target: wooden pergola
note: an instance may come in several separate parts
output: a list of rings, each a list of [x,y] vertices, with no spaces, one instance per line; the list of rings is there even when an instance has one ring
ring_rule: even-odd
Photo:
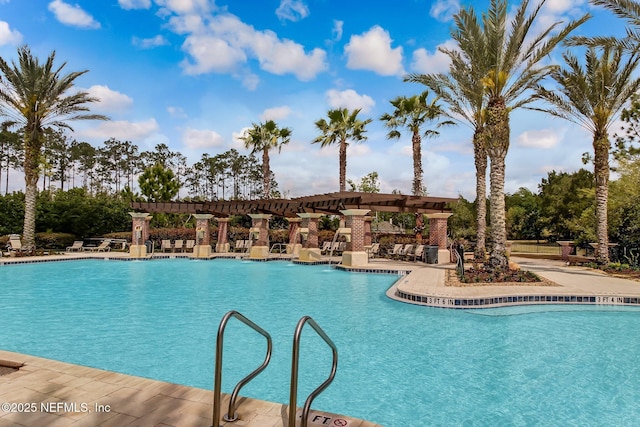
[[[451,198],[356,192],[336,192],[323,194],[286,199],[237,200],[231,201],[183,202],[132,202],[131,206],[133,210],[151,213],[176,213],[211,214],[217,217],[227,217],[231,215],[260,214],[269,214],[285,217],[296,217],[298,213],[318,213],[330,215],[341,215],[341,210],[354,209],[366,209],[373,212],[412,213],[421,213],[426,214],[451,212],[450,204],[456,203],[457,199]]]

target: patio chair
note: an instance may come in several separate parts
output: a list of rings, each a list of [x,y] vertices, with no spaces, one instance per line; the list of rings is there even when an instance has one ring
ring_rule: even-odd
[[[389,251],[386,253],[387,257],[391,258],[395,258],[398,257],[400,253],[403,248],[403,245],[401,244],[395,244],[391,251]]]
[[[185,249],[188,253],[189,251],[194,252],[195,240],[186,240]]]
[[[172,249],[171,241],[169,240],[162,240],[161,243],[161,249],[160,247],[161,252],[171,251]]]
[[[66,248],[66,251],[69,252],[80,252],[84,251],[84,247],[83,246],[84,242],[82,241],[74,241],[73,245]]]
[[[174,252],[184,252],[184,240],[175,240],[174,245]]]
[[[13,233],[10,237],[6,247],[9,255],[13,254],[13,256],[18,255],[22,255],[29,252],[29,248],[23,246],[19,235]]]
[[[112,242],[108,239],[104,239],[98,246],[94,247],[88,247],[84,248],[92,252],[107,252],[111,250],[110,243]]]
[[[413,256],[414,249],[415,245],[411,244],[405,244],[398,255],[399,258],[404,258],[408,257]]]
[[[414,251],[410,254],[404,256],[408,259],[413,258],[414,263],[417,259],[422,259],[424,252],[424,245],[421,244],[416,246]]]
[[[246,247],[245,240],[236,240],[234,246],[234,252],[240,252],[244,251],[245,247]]]
[[[325,241],[321,249],[321,254],[325,255],[329,253],[331,249],[332,242],[328,241]]]
[[[375,257],[379,252],[380,243],[373,243],[371,246],[371,247],[366,248],[366,252],[368,256],[368,258],[375,258]]]

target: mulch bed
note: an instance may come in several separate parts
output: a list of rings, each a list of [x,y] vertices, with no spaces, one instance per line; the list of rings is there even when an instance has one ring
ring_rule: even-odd
[[[465,276],[471,280],[469,283],[462,282],[459,278],[455,270],[447,270],[445,277],[445,286],[459,287],[498,286],[561,286],[556,283],[527,271],[514,271],[513,274],[501,277],[502,281],[486,281],[488,273],[484,272],[478,273],[472,270],[465,270]],[[529,278],[529,281],[516,281],[521,280]]]

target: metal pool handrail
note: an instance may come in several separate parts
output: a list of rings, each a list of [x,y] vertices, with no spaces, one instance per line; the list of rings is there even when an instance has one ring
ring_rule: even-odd
[[[305,402],[301,416],[301,422],[300,427],[306,427],[311,404],[316,397],[330,385],[334,378],[337,370],[338,355],[337,348],[333,342],[317,323],[309,316],[305,316],[300,319],[295,329],[292,354],[292,364],[290,393],[289,416],[288,427],[296,427],[297,398],[298,376],[299,349],[301,333],[305,324],[308,323],[329,346],[332,350],[333,355],[332,368],[329,377],[320,386],[310,393]]]
[[[212,427],[219,427],[220,416],[221,396],[222,365],[223,343],[224,331],[229,320],[234,317],[264,336],[267,340],[267,353],[264,362],[255,370],[238,382],[231,395],[229,402],[229,408],[227,414],[222,418],[226,421],[237,421],[237,415],[235,412],[235,402],[241,388],[253,379],[262,371],[266,368],[270,360],[272,352],[272,340],[270,334],[253,322],[233,309],[224,315],[220,323],[218,330],[216,342],[215,367],[214,384],[213,418]]]

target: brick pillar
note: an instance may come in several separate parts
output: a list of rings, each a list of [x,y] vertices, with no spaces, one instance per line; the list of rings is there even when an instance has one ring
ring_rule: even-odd
[[[372,219],[374,219],[370,216],[365,216],[364,219],[364,245],[365,247],[373,245],[372,244],[372,234],[371,229]]]
[[[573,252],[574,248],[575,245],[573,241],[559,241],[557,242],[561,247],[561,254],[562,260],[567,261],[569,260],[569,254],[570,256]]]
[[[209,222],[213,215],[211,214],[192,214],[196,220],[196,244],[194,248],[194,257],[199,258],[208,258],[211,254],[211,252]]]
[[[269,246],[269,242],[268,225],[271,214],[248,214],[252,219],[252,231],[257,231],[257,238],[254,246]]]
[[[365,209],[351,209],[339,211],[345,216],[345,225],[347,230],[350,230],[350,237],[347,244],[346,250],[343,254],[342,259],[342,264],[346,266],[351,266],[366,265],[368,262],[368,257],[365,251],[365,217],[369,210]]]
[[[298,213],[297,215],[302,218],[302,226],[301,228],[307,232],[307,238],[304,244],[304,247],[309,249],[312,248],[318,248],[318,228],[319,218],[324,215],[317,213]]]
[[[432,214],[427,214],[429,221],[430,228],[429,229],[429,245],[437,245],[441,249],[446,249],[447,245],[447,222],[448,218],[453,214],[450,213],[436,213]]]
[[[289,225],[289,237],[288,244],[296,244],[300,241],[299,234],[300,228],[300,224],[302,220],[301,218],[287,218]]]
[[[228,228],[229,218],[217,218],[218,227],[218,231],[216,248],[216,252],[229,252],[228,233]]]
[[[129,214],[132,218],[132,238],[129,252],[131,258],[141,258],[146,257],[147,254],[145,242],[148,238],[148,233],[149,223],[151,216],[147,213],[129,212]]]

